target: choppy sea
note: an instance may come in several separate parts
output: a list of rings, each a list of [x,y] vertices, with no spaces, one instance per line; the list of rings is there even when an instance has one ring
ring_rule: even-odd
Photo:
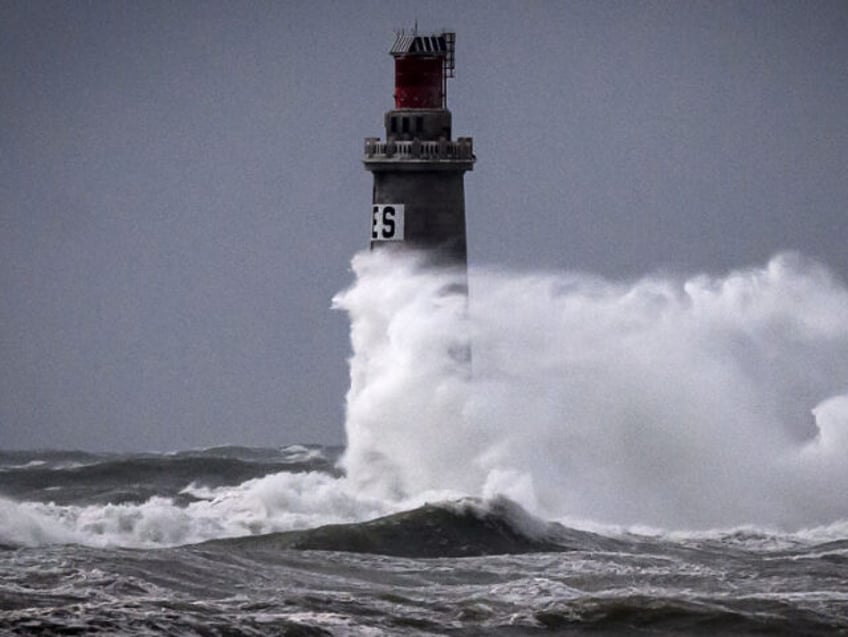
[[[279,449],[228,447],[155,454],[98,454],[70,451],[0,452],[0,635],[573,635],[580,634],[691,635],[828,635],[848,633],[848,532],[839,524],[803,532],[781,533],[750,527],[700,533],[642,532],[605,527],[583,530],[533,516],[511,500],[462,498],[419,503],[400,509],[350,493],[337,466],[341,448],[293,446]]]

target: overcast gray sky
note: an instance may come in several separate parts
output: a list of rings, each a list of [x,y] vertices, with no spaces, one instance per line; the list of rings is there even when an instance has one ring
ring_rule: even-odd
[[[91,449],[172,449],[219,444],[273,445],[296,442],[342,442],[349,347],[346,316],[330,310],[331,296],[350,283],[349,258],[368,243],[371,184],[361,164],[362,138],[382,134],[382,115],[392,104],[392,31],[418,21],[422,32],[447,27],[458,32],[457,77],[448,88],[456,135],[473,135],[478,162],[466,179],[470,261],[522,269],[575,269],[628,279],[655,271],[690,273],[762,264],[777,250],[795,249],[848,277],[848,2],[828,2],[16,2],[0,2],[0,447],[73,447]]]

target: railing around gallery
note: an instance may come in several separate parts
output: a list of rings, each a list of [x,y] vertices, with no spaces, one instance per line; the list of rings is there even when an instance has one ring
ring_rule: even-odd
[[[377,138],[365,138],[365,153],[366,159],[379,159],[388,158],[418,160],[473,160],[473,140],[469,137],[461,137],[454,141],[444,139],[436,141],[423,141],[416,139],[409,141],[390,140],[385,142]]]

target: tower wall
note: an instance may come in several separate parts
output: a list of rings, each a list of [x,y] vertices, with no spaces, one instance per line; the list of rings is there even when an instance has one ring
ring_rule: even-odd
[[[440,261],[450,261],[465,264],[467,257],[463,170],[392,170],[374,171],[373,204],[393,204],[402,203],[404,207],[404,243],[406,247],[433,251],[433,257]],[[371,248],[378,246],[381,242],[372,236]]]

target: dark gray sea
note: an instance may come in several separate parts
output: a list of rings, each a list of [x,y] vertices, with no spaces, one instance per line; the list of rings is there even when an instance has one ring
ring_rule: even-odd
[[[841,524],[789,534],[750,528],[722,532],[680,533],[582,530],[533,517],[507,498],[446,500],[395,510],[345,494],[337,461],[342,449],[297,445],[280,449],[223,448],[160,454],[94,454],[79,452],[0,452],[0,635],[258,635],[823,635],[848,634],[848,534]]]

